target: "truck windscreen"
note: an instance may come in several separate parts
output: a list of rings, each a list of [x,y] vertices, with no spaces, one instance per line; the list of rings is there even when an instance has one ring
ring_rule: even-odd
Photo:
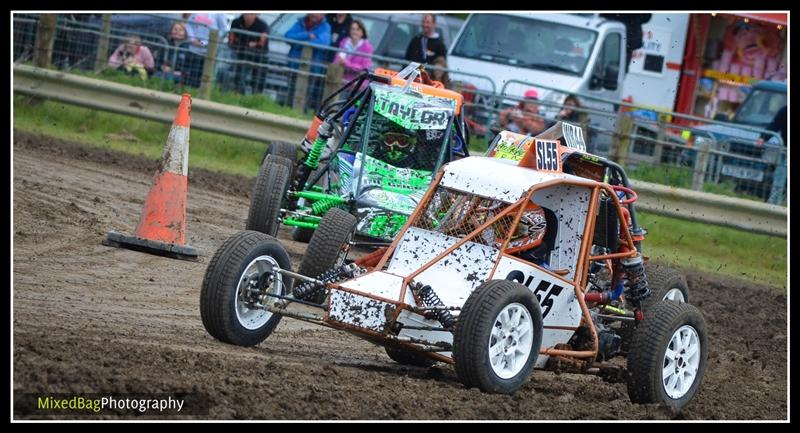
[[[468,21],[457,42],[452,55],[507,64],[513,66],[529,68],[581,76],[585,69],[598,34],[591,30],[530,18],[496,14],[475,14]]]

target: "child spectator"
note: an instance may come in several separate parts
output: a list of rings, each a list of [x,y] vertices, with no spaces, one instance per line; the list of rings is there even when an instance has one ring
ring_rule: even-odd
[[[347,82],[353,79],[361,72],[369,69],[372,65],[372,58],[350,53],[373,54],[373,48],[368,39],[366,29],[362,21],[356,19],[352,21],[349,33],[349,35],[340,41],[339,48],[346,51],[339,52],[335,57],[333,63],[340,63],[344,66],[343,81]]]
[[[539,115],[539,107],[536,102],[538,99],[538,91],[531,89],[525,92],[523,101],[520,101],[518,105],[502,111],[499,116],[498,122],[501,127],[505,129],[516,133],[525,134],[537,135],[545,130],[545,122],[541,115]]]
[[[449,76],[449,71],[444,70],[431,69],[431,78],[432,80],[441,82],[448,90],[451,86],[451,82]],[[432,64],[437,67],[446,69],[447,65],[446,58],[441,55],[434,60]]]
[[[167,38],[168,46],[164,54],[162,63],[158,66],[156,75],[178,83],[182,82],[182,72],[188,50],[189,42],[185,24],[181,22],[174,22]]]

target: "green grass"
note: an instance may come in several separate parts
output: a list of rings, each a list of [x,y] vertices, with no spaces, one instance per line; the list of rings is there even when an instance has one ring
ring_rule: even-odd
[[[680,188],[691,189],[693,174],[693,170],[688,167],[681,167],[665,165],[658,165],[640,164],[635,169],[628,171],[628,176],[633,179],[667,185]],[[702,191],[714,194],[753,200],[763,202],[762,198],[752,195],[735,191],[736,185],[732,180],[718,183],[711,183],[707,182],[703,184]]]
[[[210,101],[257,110],[300,119],[312,120],[313,113],[304,114],[300,112],[279,104],[266,95],[244,95],[234,92],[221,90],[218,86],[213,86],[210,95]],[[114,69],[107,69],[98,74],[93,72],[74,70],[69,73],[99,79],[175,94],[188,93],[195,97],[200,93],[198,88],[179,86],[176,82],[157,77],[151,77],[145,80],[135,76],[130,76]]]
[[[775,287],[782,291],[786,291],[787,261],[787,239],[750,233],[744,231],[644,213],[640,217],[640,224],[649,231],[645,244],[645,254],[653,259],[699,270],[755,281]],[[46,101],[39,104],[29,104],[24,96],[14,96],[14,127],[24,131],[45,134],[59,138],[83,142],[89,145],[144,156],[153,159],[159,159],[170,125]],[[254,177],[266,144],[193,130],[191,134],[190,166],[228,173]],[[469,147],[476,155],[485,151],[485,144],[473,140]]]
[[[643,243],[645,255],[652,259],[709,272],[727,275],[772,286],[782,291],[786,291],[787,283],[788,248],[786,238],[751,233],[740,230],[639,212],[639,223],[648,230],[648,235]]]
[[[153,159],[159,159],[171,125],[109,113],[48,101],[37,104],[29,104],[24,96],[14,96],[14,127],[24,131],[44,134],[68,140],[80,141],[89,145],[143,156]],[[229,136],[206,132],[193,129],[191,133],[190,158],[190,166],[239,175],[255,176],[267,143],[229,137]]]

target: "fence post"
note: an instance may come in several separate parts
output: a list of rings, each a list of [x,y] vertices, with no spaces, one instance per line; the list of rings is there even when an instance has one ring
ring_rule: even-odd
[[[692,184],[692,189],[697,191],[702,190],[703,185],[710,152],[710,146],[711,144],[709,140],[698,140],[701,142],[696,146],[697,150],[697,155],[695,161]]]
[[[341,63],[330,63],[327,68],[325,83],[323,98],[322,97],[323,101],[340,87],[342,86],[343,80],[343,76],[344,68]]]
[[[312,55],[312,47],[308,46],[303,46],[299,67],[296,73],[295,84],[292,106],[294,110],[304,111],[307,93],[308,91],[310,63]]]
[[[108,57],[111,23],[111,14],[103,14],[102,17],[101,28],[101,32],[99,37],[95,63],[94,68],[94,72],[101,72],[106,66]]]
[[[219,32],[215,29],[211,29],[209,35],[209,43],[208,45],[202,72],[201,81],[199,92],[199,98],[208,100],[216,77],[215,76],[216,64],[219,41]]]
[[[34,66],[42,68],[49,68],[51,64],[58,16],[57,14],[40,14],[39,21],[35,41],[33,57]]]
[[[660,164],[662,156],[664,143],[666,140],[666,123],[663,115],[659,112],[658,119],[658,127],[656,141],[654,151],[654,164]]]
[[[627,156],[630,143],[630,137],[633,130],[634,124],[632,117],[624,114],[624,112],[620,112],[620,117],[617,122],[617,126],[612,143],[612,148],[610,152],[611,159],[620,165],[624,165]]]

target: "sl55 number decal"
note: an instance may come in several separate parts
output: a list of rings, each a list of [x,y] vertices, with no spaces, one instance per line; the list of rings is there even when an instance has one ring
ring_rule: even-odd
[[[558,142],[545,140],[536,140],[536,167],[538,170],[553,171],[560,171],[560,162],[558,154]]]
[[[553,304],[553,298],[557,297],[562,292],[564,287],[550,283],[550,282],[542,279],[533,291],[542,309],[542,317],[543,319],[548,315],[552,308]],[[533,281],[533,276],[528,276],[527,280],[521,271],[515,270],[509,273],[505,279],[510,281],[514,281],[524,285],[531,289]]]

